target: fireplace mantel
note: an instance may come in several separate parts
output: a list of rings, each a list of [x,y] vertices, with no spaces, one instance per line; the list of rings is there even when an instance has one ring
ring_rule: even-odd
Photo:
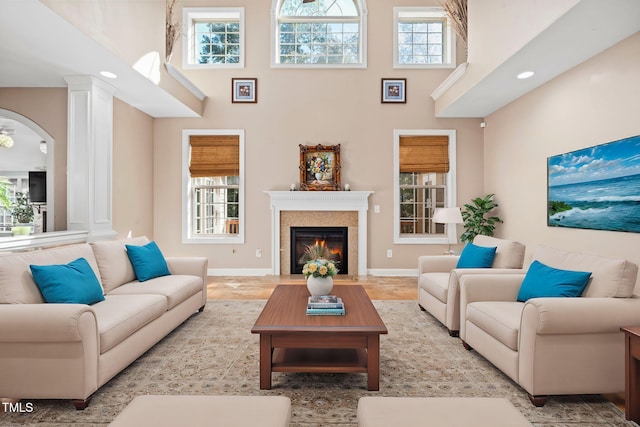
[[[367,222],[368,200],[373,191],[266,191],[271,200],[272,218],[272,274],[280,275],[280,211],[358,211],[358,275],[367,275]]]

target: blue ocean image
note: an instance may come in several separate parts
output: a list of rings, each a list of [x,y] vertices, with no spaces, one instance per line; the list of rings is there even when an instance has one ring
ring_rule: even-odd
[[[548,158],[549,181],[548,196],[549,205],[548,220],[549,226],[634,232],[640,233],[640,135],[622,140]]]
[[[555,213],[549,217],[549,225],[580,228],[640,232],[640,174],[636,175],[591,182],[549,187],[549,199],[555,201],[561,201],[571,206],[570,210]]]

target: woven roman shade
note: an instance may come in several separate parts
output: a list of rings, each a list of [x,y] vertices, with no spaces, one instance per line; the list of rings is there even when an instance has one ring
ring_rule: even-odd
[[[400,136],[400,172],[405,173],[446,173],[449,171],[448,140],[448,136],[444,135],[421,135],[419,136]]]
[[[230,176],[239,176],[239,136],[235,135],[191,135],[190,140],[191,151],[189,168],[191,177]]]

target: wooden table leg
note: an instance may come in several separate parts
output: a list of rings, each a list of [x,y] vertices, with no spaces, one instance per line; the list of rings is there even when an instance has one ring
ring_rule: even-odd
[[[640,361],[637,359],[640,358],[640,343],[636,337],[627,335],[625,338],[626,356],[626,376],[625,399],[625,416],[627,420],[631,420],[640,424],[640,405],[638,399],[640,399],[640,381],[638,376],[640,375]]]
[[[260,364],[260,389],[268,390],[271,389],[271,378],[272,356],[271,339],[271,335],[265,334],[260,334],[260,352],[259,356]]]
[[[379,391],[380,364],[379,349],[380,338],[378,334],[373,334],[368,336],[367,353],[367,366],[368,388],[369,391]]]

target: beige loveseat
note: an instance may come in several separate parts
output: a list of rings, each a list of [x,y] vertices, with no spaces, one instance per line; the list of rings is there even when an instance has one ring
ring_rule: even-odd
[[[197,311],[203,309],[206,302],[207,259],[198,257],[184,258],[165,258],[171,274],[139,283],[125,249],[125,243],[140,247],[149,242],[145,236],[131,239],[77,244],[38,251],[0,255],[0,367],[0,397],[24,399],[72,399],[77,409],[85,409],[94,392]],[[29,265],[67,264],[79,258],[86,258],[103,288],[105,299],[92,305],[46,303],[32,277]]]
[[[481,275],[466,275],[461,278],[461,323],[460,336],[468,349],[472,348],[525,389],[534,405],[543,406],[549,395],[594,394],[617,393],[625,389],[624,337],[619,327],[640,324],[640,298],[633,295],[639,267],[628,261],[565,251],[540,245],[533,255],[533,259],[556,269],[592,272],[591,276],[581,297],[532,298],[523,303],[516,300],[525,274]]]
[[[525,253],[525,246],[518,242],[481,235],[474,237],[473,243],[478,246],[489,247],[496,247],[495,257],[490,269],[484,268],[455,268],[461,256],[446,255],[421,256],[418,260],[418,302],[421,309],[428,312],[447,327],[451,336],[457,336],[460,328],[460,314],[459,279],[464,274],[481,274],[514,273],[521,272]]]

